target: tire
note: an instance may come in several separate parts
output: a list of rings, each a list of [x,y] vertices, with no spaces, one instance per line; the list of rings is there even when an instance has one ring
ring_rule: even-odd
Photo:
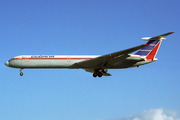
[[[103,74],[100,72],[98,73],[98,77],[102,77]]]
[[[97,72],[93,73],[93,77],[97,77],[99,75],[96,73]]]
[[[23,74],[24,73],[20,72],[20,76],[23,76]]]

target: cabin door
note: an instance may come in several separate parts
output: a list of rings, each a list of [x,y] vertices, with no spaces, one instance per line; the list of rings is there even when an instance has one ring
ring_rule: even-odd
[[[71,62],[71,57],[69,56],[67,56],[67,62]]]

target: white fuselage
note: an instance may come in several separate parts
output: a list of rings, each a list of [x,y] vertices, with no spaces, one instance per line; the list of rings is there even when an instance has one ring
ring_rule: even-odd
[[[9,66],[15,68],[67,68],[75,63],[85,60],[91,59],[95,57],[99,57],[97,56],[74,56],[58,55],[20,55],[22,56],[17,56],[15,57],[10,60],[9,61]]]
[[[10,67],[17,68],[22,68],[20,69],[29,68],[68,68],[74,64],[82,61],[87,60],[98,57],[97,55],[90,55],[92,56],[86,55],[78,55],[80,56],[72,55],[20,55],[22,56],[17,56],[6,62],[5,65]],[[152,61],[141,60],[144,59],[139,56],[135,55],[131,55],[131,56],[125,59],[124,62],[118,62],[112,66],[107,67],[110,68],[126,68],[139,66],[145,64],[152,62]]]

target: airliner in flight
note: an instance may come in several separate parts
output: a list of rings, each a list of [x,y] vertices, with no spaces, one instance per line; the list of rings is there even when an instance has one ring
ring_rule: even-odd
[[[139,66],[153,62],[157,60],[155,57],[157,53],[161,43],[165,38],[164,37],[173,33],[175,32],[170,32],[158,36],[152,37],[144,37],[140,39],[148,41],[146,44],[144,44],[134,47],[116,52],[100,56],[94,55],[42,55],[23,55],[17,56],[13,58],[6,62],[5,63],[6,66],[14,68],[19,68],[20,70],[20,76],[24,76],[23,75],[22,69],[51,68],[59,68],[80,69],[84,69],[85,71],[93,73],[93,77],[111,76],[112,75],[107,72],[109,68],[110,69],[119,69],[126,68],[139,67]],[[136,52],[134,51],[138,51],[136,53],[132,54],[129,53]]]

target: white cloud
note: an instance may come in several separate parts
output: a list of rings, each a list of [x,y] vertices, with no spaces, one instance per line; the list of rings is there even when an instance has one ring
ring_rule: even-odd
[[[137,115],[132,116],[130,119],[131,120],[178,120],[179,119],[180,120],[180,118],[176,118],[176,114],[174,114],[174,111],[169,112],[168,114],[162,109],[152,109],[148,111],[143,111],[143,112]]]
[[[156,109],[151,109],[147,111],[144,111],[141,113],[134,115],[131,116],[127,118],[111,119],[100,119],[103,120],[180,120],[180,117],[178,116],[178,112],[170,110]]]

